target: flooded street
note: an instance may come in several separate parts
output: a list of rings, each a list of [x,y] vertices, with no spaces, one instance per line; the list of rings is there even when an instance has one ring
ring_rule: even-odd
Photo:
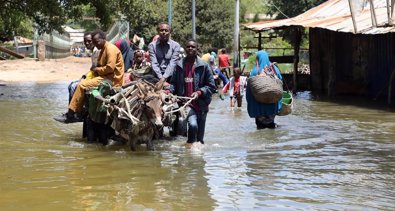
[[[222,101],[216,96],[211,104],[206,126],[205,147],[184,148],[185,137],[167,138],[155,143],[156,151],[146,152],[143,148],[137,152],[132,152],[125,146],[104,147],[100,145],[88,144],[81,137],[82,123],[64,125],[53,120],[52,116],[66,111],[68,96],[66,83],[43,85],[27,84],[0,86],[0,211],[85,210],[194,210],[198,211],[223,210],[395,210],[395,113],[391,111],[319,100],[308,93],[299,93],[295,98],[296,105],[295,112],[288,116],[275,118],[279,126],[276,130],[256,130],[254,120],[248,117],[245,101],[242,110],[229,110],[229,99]]]

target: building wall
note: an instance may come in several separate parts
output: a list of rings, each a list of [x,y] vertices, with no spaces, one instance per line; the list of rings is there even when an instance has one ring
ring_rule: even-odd
[[[312,28],[310,31],[310,55],[311,81],[312,90],[325,93],[329,95],[338,95],[342,94],[361,95],[373,97],[383,97],[387,96],[389,80],[395,66],[394,58],[395,54],[395,37],[394,33],[378,35],[366,35],[336,32],[323,29],[316,29]]]

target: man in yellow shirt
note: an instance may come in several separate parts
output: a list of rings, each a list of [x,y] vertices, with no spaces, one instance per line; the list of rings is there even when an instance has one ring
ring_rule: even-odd
[[[84,37],[83,39],[85,47],[89,50],[92,51],[91,57],[91,61],[93,66],[97,66],[97,63],[100,52],[100,50],[98,49],[93,45],[91,32],[86,32],[85,34],[84,32]],[[84,79],[90,79],[96,76],[93,75],[93,71],[90,70],[82,76],[79,80],[75,80],[70,83],[68,87],[69,95],[69,104],[75,91],[79,82]]]
[[[100,31],[96,31],[92,33],[93,44],[100,50],[99,59],[98,57],[97,66],[92,66],[91,70],[95,73],[96,77],[89,79],[84,80],[79,83],[75,92],[71,100],[68,108],[68,112],[59,117],[53,118],[57,121],[64,123],[73,123],[79,121],[78,116],[83,110],[85,99],[85,91],[91,88],[98,86],[102,80],[107,79],[111,81],[113,87],[121,86],[123,85],[124,69],[124,63],[122,55],[119,49],[114,45],[106,41],[106,36],[104,32]]]

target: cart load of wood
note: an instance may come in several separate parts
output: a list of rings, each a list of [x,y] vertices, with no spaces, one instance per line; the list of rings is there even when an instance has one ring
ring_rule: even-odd
[[[102,106],[106,108],[106,122],[110,123],[111,127],[115,130],[116,134],[128,143],[133,151],[136,150],[137,144],[146,144],[148,150],[153,150],[153,140],[159,138],[163,133],[163,127],[171,127],[176,118],[181,117],[185,119],[186,113],[185,108],[192,100],[183,98],[182,100],[177,96],[171,94],[162,89],[156,90],[155,85],[144,79],[140,79],[115,90],[112,95],[102,96],[95,96],[96,99],[102,102]],[[180,106],[180,101],[187,101],[182,106]]]

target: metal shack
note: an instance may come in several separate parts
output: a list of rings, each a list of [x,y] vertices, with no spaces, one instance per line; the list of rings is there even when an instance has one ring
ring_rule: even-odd
[[[351,0],[330,0],[293,18],[272,21],[244,24],[245,28],[259,33],[266,30],[289,28],[295,28],[296,37],[300,37],[297,33],[304,28],[309,28],[309,43],[311,86],[312,91],[323,92],[330,96],[342,94],[346,94],[366,96],[370,98],[386,98],[390,104],[394,89],[392,85],[395,74],[395,28],[392,19],[394,1],[384,0],[364,0],[357,4]],[[296,68],[294,68],[294,81],[297,85]],[[298,59],[297,52],[293,62],[297,65]],[[300,47],[295,46],[296,53]]]

